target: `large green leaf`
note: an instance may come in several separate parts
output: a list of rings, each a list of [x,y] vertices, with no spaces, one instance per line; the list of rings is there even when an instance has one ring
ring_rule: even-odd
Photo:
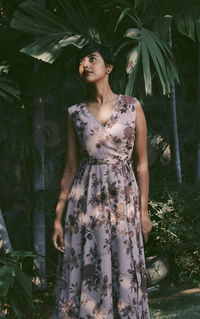
[[[126,86],[125,93],[126,94],[132,96],[130,95],[134,95],[134,91],[136,84],[136,80],[137,80],[140,63],[141,57],[141,49],[140,44],[139,46],[135,48],[131,51],[129,60],[130,62],[131,58],[133,52],[136,53],[136,60],[131,69],[131,73],[130,73],[128,81]]]
[[[5,76],[0,76],[0,97],[9,102],[13,102],[14,99],[19,99],[19,96],[20,92],[18,88],[15,85],[12,80],[11,80]]]
[[[22,293],[25,299],[29,304],[30,305],[32,305],[32,284],[31,280],[26,274],[26,273],[21,270],[18,266],[19,265],[14,264],[12,265],[13,269],[13,273],[15,277],[15,279],[19,287],[21,295]]]
[[[196,24],[196,21],[199,21],[200,17],[200,12],[199,10],[199,15],[197,18],[197,11],[196,13],[190,12],[181,13],[177,15],[176,16],[174,19],[174,23],[176,26],[179,32],[195,41],[196,32],[196,28],[199,28],[199,24]],[[198,31],[199,33],[199,30]]]
[[[174,60],[171,52],[168,46],[164,43],[152,32],[142,27],[141,38],[141,45],[143,45],[143,49],[145,47],[157,73],[163,88],[163,94],[170,93],[171,87],[174,83],[174,81],[178,80],[178,74]],[[147,73],[151,70],[145,67],[145,55],[143,58],[143,64],[144,78],[148,77]],[[147,86],[145,86],[146,92],[147,94],[149,86],[147,81]],[[141,50],[143,55],[142,48]]]
[[[3,297],[7,296],[8,292],[11,286],[12,287],[13,287],[14,281],[14,279],[12,275],[13,269],[13,267],[9,265],[5,265],[0,268],[0,296],[4,296]]]
[[[14,29],[9,27],[10,26],[2,26],[4,27],[0,27],[0,48],[1,46],[0,55],[1,64],[0,69],[2,65],[2,61],[9,61],[9,63],[10,63],[15,60],[21,47],[23,47],[26,45],[30,43],[32,37],[30,34],[26,34]]]
[[[133,69],[133,67],[134,69],[137,63],[138,63],[138,59],[140,51],[140,45],[139,45],[135,47],[129,52],[129,54],[127,56],[128,60],[127,61],[126,73],[130,75]]]
[[[123,10],[122,11],[116,23],[116,25],[114,29],[114,31],[116,31],[120,23],[124,18],[127,13],[131,10],[130,8],[126,8]]]
[[[141,33],[140,29],[136,28],[131,28],[126,31],[124,36],[129,38],[133,38],[131,39],[138,41],[140,39]]]
[[[15,11],[12,18],[11,23],[11,27],[24,32],[32,33],[35,35],[48,35],[54,33],[54,34],[59,33],[63,33],[67,31],[70,33],[69,27],[63,19],[63,21],[55,15],[46,9],[41,6],[37,5],[33,0],[27,0],[20,5],[20,8],[24,11]]]
[[[178,31],[193,40],[195,40],[196,32],[199,32],[199,27],[198,22],[200,18],[200,2],[196,0],[190,0],[192,1],[184,0],[167,0],[169,1],[161,0],[149,0],[147,9],[146,13],[145,18],[150,21],[152,20],[153,25],[153,29],[160,37],[160,38],[166,42],[168,41],[168,31],[172,24],[176,27]]]
[[[139,65],[141,50],[141,46],[139,42],[141,36],[141,32],[139,29],[135,28],[131,28],[126,31],[124,36],[132,39],[138,44],[132,48],[127,55],[127,60],[126,71],[129,76],[128,83],[127,83],[125,92],[128,96],[129,95],[133,94],[133,90],[137,76],[138,68],[139,70]]]
[[[196,26],[196,32],[198,41],[200,42],[200,18],[198,20],[197,18],[195,22]]]
[[[19,306],[17,302],[16,295],[13,293],[12,292],[9,296],[9,303],[10,303],[16,319],[22,319],[23,317],[22,311],[21,311]]]
[[[152,66],[156,70],[163,89],[163,94],[169,93],[172,86],[175,80],[178,80],[178,75],[174,60],[171,52],[168,46],[164,43],[152,32],[143,27],[141,30],[141,35],[139,41],[140,42],[141,66],[143,73],[146,94],[152,94]],[[130,75],[128,86],[129,90],[132,85],[135,81],[136,75],[133,70]],[[131,32],[127,33],[126,32],[126,36],[131,36]],[[134,81],[130,79],[133,75]],[[136,62],[139,63],[139,58]]]
[[[159,17],[159,18],[155,20],[153,27],[153,31],[158,35],[160,39],[166,43],[169,43],[169,28],[171,27],[172,23],[172,16],[168,15],[164,15],[166,16]]]
[[[35,58],[40,59],[46,62],[52,63],[61,55],[63,47],[73,45],[79,48],[83,47],[88,41],[88,39],[92,38],[99,41],[100,37],[93,24],[89,18],[91,17],[80,0],[79,3],[82,9],[77,11],[73,5],[70,6],[67,1],[58,0],[63,9],[64,19],[58,17],[46,9],[29,0],[23,2],[20,7],[24,11],[15,11],[11,23],[11,27],[21,31],[30,33],[34,35],[34,39],[31,44],[21,49],[20,51],[29,55]]]
[[[62,49],[70,44],[75,46],[79,48],[83,47],[87,42],[86,38],[85,40],[81,35],[71,35],[68,33],[63,33],[65,34],[55,35],[51,35],[44,37],[40,38],[24,48],[23,47],[20,51],[29,55],[33,57],[41,60],[45,62],[52,63],[59,57],[62,52]]]
[[[123,9],[119,7],[116,8],[120,9],[121,13],[116,23],[116,25],[114,29],[114,31],[116,31],[118,27],[121,22],[127,16],[139,27],[141,26],[141,23],[139,18],[135,10],[132,9],[134,8],[129,8],[127,7]]]
[[[10,253],[10,257],[18,257],[20,258],[31,257],[33,258],[38,256],[38,254],[32,251],[15,251]]]
[[[149,47],[147,44],[147,36],[145,39],[144,32],[142,32],[141,35],[141,53],[142,59],[143,75],[144,79],[145,87],[146,94],[151,94],[152,90],[152,81],[150,65]]]
[[[75,1],[71,0],[58,0],[64,11],[67,23],[72,31],[73,32],[80,34],[82,34],[84,37],[94,39],[101,42],[101,38],[99,33],[100,29],[98,28],[97,27],[97,21],[96,16],[98,12],[99,10],[97,4],[92,6],[95,10],[96,8],[96,15],[92,15],[90,8],[84,0],[79,0]],[[99,22],[102,23],[102,21]]]

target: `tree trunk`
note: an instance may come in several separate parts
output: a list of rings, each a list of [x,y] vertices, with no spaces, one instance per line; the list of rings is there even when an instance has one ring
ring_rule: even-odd
[[[33,230],[34,250],[41,255],[46,256],[45,235],[45,215],[44,202],[45,178],[44,148],[45,144],[44,137],[44,120],[45,122],[44,113],[44,103],[43,99],[40,94],[39,95],[36,90],[33,100],[34,105],[33,122],[33,139],[35,147],[40,157],[40,163],[35,158],[34,169],[33,188],[36,195],[36,199],[34,203],[33,220]],[[45,258],[41,257],[36,257],[35,261],[38,271],[35,277],[35,284],[39,287],[46,287],[46,262]],[[45,0],[36,0],[37,3],[42,6],[45,6]],[[34,72],[36,72],[40,62],[36,61],[34,63]]]
[[[0,248],[2,248],[3,247],[6,253],[12,252],[12,246],[9,238],[8,235],[6,227],[1,210],[0,208]]]
[[[180,185],[182,182],[182,170],[181,166],[180,153],[179,140],[178,131],[176,105],[176,94],[175,85],[173,85],[171,89],[170,98],[169,97],[170,105],[171,122],[170,124],[172,128],[172,133],[170,146],[172,159],[173,167],[174,165],[176,179]],[[169,29],[169,44],[172,49],[172,41],[171,26]]]
[[[200,181],[200,128],[199,124],[200,116],[200,45],[198,45],[198,85],[197,83],[198,87],[197,90],[198,94],[197,101],[197,113],[196,130],[196,138],[197,142],[196,157],[196,165],[195,180],[196,182]]]

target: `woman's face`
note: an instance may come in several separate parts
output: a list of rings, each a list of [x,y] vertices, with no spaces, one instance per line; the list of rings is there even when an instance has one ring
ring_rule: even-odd
[[[79,73],[81,77],[85,79],[86,82],[93,83],[98,81],[108,76],[108,73],[112,70],[112,66],[110,65],[105,65],[105,63],[100,53],[95,51],[84,57],[80,60],[79,65]]]

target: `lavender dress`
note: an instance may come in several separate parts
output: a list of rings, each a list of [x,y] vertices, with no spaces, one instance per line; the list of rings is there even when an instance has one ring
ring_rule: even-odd
[[[104,124],[98,122],[84,103],[77,104],[67,108],[79,140],[82,156],[79,170],[75,177],[67,202],[67,210],[65,220],[65,253],[61,253],[58,267],[56,284],[54,290],[54,298],[53,319],[123,319],[150,319],[148,304],[144,251],[141,231],[138,187],[131,163],[131,155],[133,150],[135,138],[135,125],[136,113],[134,105],[137,99],[120,94],[114,104],[111,118]]]

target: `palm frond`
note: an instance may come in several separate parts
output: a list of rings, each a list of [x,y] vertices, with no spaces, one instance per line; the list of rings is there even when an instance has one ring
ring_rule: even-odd
[[[121,52],[120,51],[127,47],[130,47],[130,45],[134,45],[134,40],[132,39],[125,39],[117,48],[114,54],[117,55]]]
[[[3,61],[8,61],[8,63],[10,63],[16,59],[16,56],[21,48],[25,46],[30,43],[31,39],[31,35],[27,33],[23,33],[15,29],[11,28],[7,26],[4,26],[0,28],[0,48],[1,46],[0,54],[0,60]]]
[[[126,8],[122,9],[119,7],[117,8],[121,10],[121,13],[116,23],[116,25],[114,29],[114,31],[116,31],[119,25],[123,19],[127,16],[136,24],[136,26],[140,27],[141,25],[141,23],[134,9],[133,11],[133,8]]]
[[[19,89],[14,85],[13,81],[8,78],[7,77],[2,75],[1,77],[0,75],[0,98],[1,98],[11,103],[15,99],[19,99],[19,95],[20,93]]]
[[[140,43],[139,45],[133,48],[129,53],[127,57],[128,57],[128,59],[126,69],[127,74],[130,75],[132,71],[135,67],[138,62],[138,58],[140,51]]]
[[[139,44],[138,46],[133,49],[129,54],[129,57],[127,65],[127,73],[129,74],[129,78],[126,86],[125,93],[126,94],[132,96],[130,95],[134,95],[134,91],[137,78],[140,64],[141,54],[141,48]],[[130,70],[129,67],[129,65],[130,66]],[[131,64],[131,67],[130,65]]]
[[[143,69],[145,82],[145,86],[146,94],[151,94],[150,76],[147,74],[151,72],[149,65],[149,60],[151,60],[160,80],[161,84],[162,84],[163,94],[170,93],[171,87],[174,83],[174,81],[178,80],[178,75],[173,56],[168,46],[159,39],[154,33],[149,30],[142,28],[141,34],[141,38]],[[147,67],[145,66],[147,62]]]
[[[142,62],[143,72],[145,87],[146,94],[151,94],[152,90],[152,81],[150,65],[150,57],[149,48],[150,50],[147,39],[146,38],[144,42],[144,31],[143,34],[141,36],[141,48]]]
[[[148,4],[149,1],[147,0],[135,0],[134,2],[134,6],[137,11],[140,12],[144,12],[145,9]]]
[[[163,94],[169,93],[172,85],[177,80],[178,82],[178,75],[174,60],[171,52],[169,47],[164,43],[152,32],[143,27],[141,30],[141,34],[139,42],[140,42],[140,46],[138,49],[137,65],[139,62],[141,63],[140,68],[142,68],[143,75],[144,79],[145,89],[146,94],[152,94],[152,66],[156,70],[163,89]],[[132,87],[136,77],[136,73],[134,69],[130,75],[128,86],[128,91]],[[132,34],[127,32],[125,36]]]
[[[99,35],[93,24],[89,19],[89,14],[85,8],[84,10],[82,1],[78,1],[81,5],[81,10],[77,11],[76,7],[70,6],[67,1],[59,0],[59,2],[63,9],[64,19],[58,17],[46,9],[39,6],[31,0],[27,0],[20,5],[21,11],[15,11],[11,23],[11,27],[21,31],[30,33],[35,37],[31,44],[21,49],[20,51],[29,55],[35,58],[40,59],[46,62],[52,63],[61,55],[63,47],[70,45],[73,45],[80,48],[86,44],[88,40],[92,38],[99,41]]]
[[[138,41],[140,38],[141,34],[141,30],[137,28],[131,28],[126,31],[124,36],[129,38],[133,38],[131,39]]]
[[[23,10],[14,12],[13,17],[11,21],[11,27],[21,31],[31,33],[38,36],[42,35],[48,35],[51,33],[71,32],[71,31],[65,21],[63,21],[55,15],[46,9],[38,5],[31,0],[27,0],[18,7]]]
[[[195,20],[196,32],[197,38],[200,43],[200,18]]]
[[[169,43],[169,28],[171,27],[172,23],[172,16],[168,15],[166,15],[164,16],[159,18],[155,20],[153,27],[153,31],[160,39],[166,43]]]
[[[71,44],[79,48],[83,47],[87,42],[89,40],[87,40],[80,35],[72,35],[68,33],[64,33],[56,36],[52,35],[44,37],[41,38],[33,42],[29,45],[21,49],[20,51],[29,55],[33,57],[41,60],[45,62],[52,63],[61,55],[62,51],[63,48]]]
[[[196,36],[200,32],[198,24],[200,17],[200,5],[199,1],[195,0],[188,1],[186,0],[167,0],[169,1],[163,0],[149,0],[146,9],[143,19],[142,19],[145,23],[150,24],[152,23],[153,27],[153,31],[159,35],[161,39],[167,42],[168,37],[167,32],[168,34],[168,29],[171,25],[173,23],[177,30],[182,34],[190,38],[194,41]]]
[[[75,2],[74,1],[58,0],[58,2],[61,6],[65,15],[67,23],[70,27],[72,31],[83,35],[87,38],[91,38],[97,41],[101,41],[99,32],[98,31],[96,26],[96,22],[94,18],[86,4],[83,0],[79,0]]]
[[[198,29],[197,32],[199,32],[199,26],[198,22],[200,18],[200,11],[199,9],[199,14],[198,16],[196,11],[196,13],[192,12],[188,12],[182,13],[177,14],[175,18],[174,19],[174,23],[179,32],[184,35],[190,38],[194,41],[195,41],[196,31],[196,29]]]
[[[116,31],[120,23],[124,18],[127,13],[131,10],[130,8],[127,8],[123,9],[116,23],[116,25],[114,29],[114,31]]]

